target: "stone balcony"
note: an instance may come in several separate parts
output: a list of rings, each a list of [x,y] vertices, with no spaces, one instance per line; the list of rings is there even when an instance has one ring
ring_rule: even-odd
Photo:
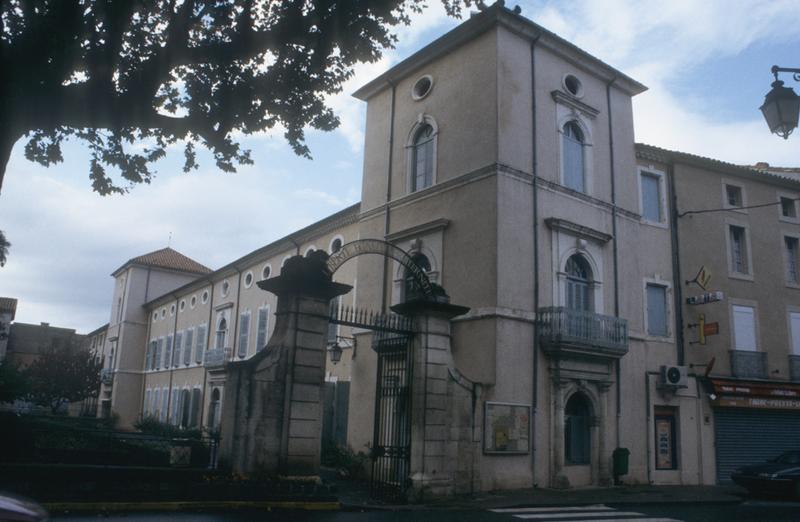
[[[730,350],[731,372],[732,376],[740,378],[752,378],[767,379],[767,353],[754,351]]]
[[[565,307],[547,307],[539,310],[537,317],[538,338],[545,352],[551,355],[569,355],[594,358],[620,358],[628,352],[628,327],[625,319],[588,312],[569,309]]]
[[[204,363],[204,367],[207,369],[220,369],[231,359],[232,348],[214,348],[205,352]]]
[[[113,369],[109,368],[104,368],[100,370],[100,379],[102,384],[109,386],[113,385],[113,381],[114,375]]]

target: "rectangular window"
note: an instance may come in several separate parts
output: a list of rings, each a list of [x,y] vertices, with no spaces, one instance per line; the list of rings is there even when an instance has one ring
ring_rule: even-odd
[[[730,231],[730,245],[731,271],[740,274],[748,274],[749,272],[746,239],[746,232],[744,227],[731,225],[729,229]]]
[[[195,329],[191,328],[186,330],[185,339],[185,343],[183,357],[183,361],[186,366],[190,365],[192,352],[193,342],[194,330]]]
[[[155,389],[152,396],[152,403],[151,412],[152,416],[157,418],[159,413],[159,409],[160,403],[159,401],[160,397],[160,389]]]
[[[790,312],[789,316],[790,318],[790,331],[792,346],[791,354],[800,356],[800,312]]]
[[[793,219],[797,217],[796,201],[792,198],[784,197],[780,197],[781,211],[782,216]]]
[[[148,349],[146,360],[146,370],[152,370],[155,365],[155,359],[157,347],[157,340],[152,340]]]
[[[641,177],[642,217],[646,220],[654,222],[661,222],[663,218],[661,206],[661,188],[660,177],[650,173],[642,172]]]
[[[743,205],[742,188],[737,186],[731,185],[726,185],[725,188],[726,200],[727,206],[732,207],[742,207]]]
[[[247,349],[249,334],[250,312],[245,312],[240,315],[240,323],[239,338],[238,355],[241,359],[247,355]]]
[[[150,389],[146,390],[146,391],[144,403],[144,416],[148,415],[150,411],[150,403],[151,391]]]
[[[734,346],[736,350],[751,351],[756,351],[755,314],[755,308],[748,306],[733,305]]]
[[[205,349],[206,335],[206,325],[202,325],[197,327],[197,333],[195,353],[195,362],[199,364],[203,362],[204,353]]]
[[[181,350],[183,347],[182,341],[183,339],[183,332],[177,332],[175,339],[175,351],[174,358],[172,361],[172,366],[176,367],[179,365],[181,357]]]
[[[155,369],[160,369],[161,365],[162,355],[162,349],[164,341],[164,339],[163,338],[159,338],[157,342],[155,362]]]
[[[167,418],[167,414],[169,405],[168,400],[169,400],[168,393],[168,389],[164,388],[162,391],[162,405],[160,415],[160,421],[165,422]]]
[[[677,456],[676,425],[676,413],[674,408],[659,407],[655,407],[654,416],[655,439],[656,449],[656,469],[661,470],[673,470],[678,468]]]
[[[569,137],[565,137],[562,141],[563,145],[564,173],[564,182],[565,186],[579,192],[585,192],[584,178],[583,151],[582,144],[578,141]]]
[[[647,300],[647,330],[649,335],[665,337],[668,336],[667,307],[666,302],[666,287],[653,284],[647,284],[646,288]]]
[[[164,360],[164,367],[169,368],[172,364],[172,345],[173,339],[172,335],[168,335],[166,338]],[[176,344],[176,351],[179,350],[179,345]]]
[[[199,421],[201,402],[201,392],[199,388],[193,388],[191,395],[191,404],[189,420],[188,425],[191,428],[199,426]]]
[[[798,260],[799,242],[798,238],[792,237],[784,237],[785,243],[786,271],[787,282],[794,284],[800,283],[800,274],[798,274]]]
[[[177,425],[179,416],[180,406],[178,403],[179,399],[179,394],[177,388],[173,388],[171,394],[171,410],[170,421],[172,425]]]
[[[256,351],[260,351],[265,347],[267,339],[269,315],[269,307],[263,307],[258,310],[257,340]]]

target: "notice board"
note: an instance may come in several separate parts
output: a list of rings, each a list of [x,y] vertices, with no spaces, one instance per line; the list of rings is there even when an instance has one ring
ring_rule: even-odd
[[[495,402],[484,402],[484,453],[491,454],[527,454],[530,450],[530,405],[522,404]]]

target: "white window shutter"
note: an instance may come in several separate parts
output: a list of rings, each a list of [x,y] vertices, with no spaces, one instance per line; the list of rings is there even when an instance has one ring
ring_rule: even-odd
[[[746,306],[739,306],[733,305],[733,314],[735,345],[735,350],[756,351],[755,319],[754,308]]]

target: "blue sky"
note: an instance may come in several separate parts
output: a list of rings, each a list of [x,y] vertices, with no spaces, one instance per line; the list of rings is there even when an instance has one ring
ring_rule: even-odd
[[[243,142],[253,150],[255,164],[232,174],[221,173],[204,157],[199,171],[185,175],[180,171],[181,151],[177,149],[158,165],[159,172],[152,184],[136,187],[128,195],[103,197],[91,192],[86,152],[78,143],[65,149],[65,163],[46,169],[26,161],[22,154],[24,140],[16,144],[0,197],[0,226],[12,243],[9,261],[0,271],[0,295],[19,298],[17,322],[44,322],[88,332],[109,320],[112,285],[110,273],[130,258],[166,246],[172,235],[171,246],[213,269],[359,200],[363,147],[364,104],[350,96],[354,90],[459,23],[432,0],[429,8],[414,18],[412,25],[398,29],[399,47],[386,53],[379,63],[361,65],[340,94],[328,100],[342,119],[341,129],[330,133],[308,132],[313,161],[296,157],[279,135],[252,137]],[[637,141],[743,164],[765,161],[777,166],[800,166],[800,134],[786,141],[769,134],[758,109],[771,81],[769,70],[773,64],[800,68],[800,36],[797,31],[800,3],[795,0],[748,1],[740,0],[670,1],[518,1],[524,15],[647,85],[651,89],[633,100]],[[787,78],[787,84],[800,92],[800,85]]]

